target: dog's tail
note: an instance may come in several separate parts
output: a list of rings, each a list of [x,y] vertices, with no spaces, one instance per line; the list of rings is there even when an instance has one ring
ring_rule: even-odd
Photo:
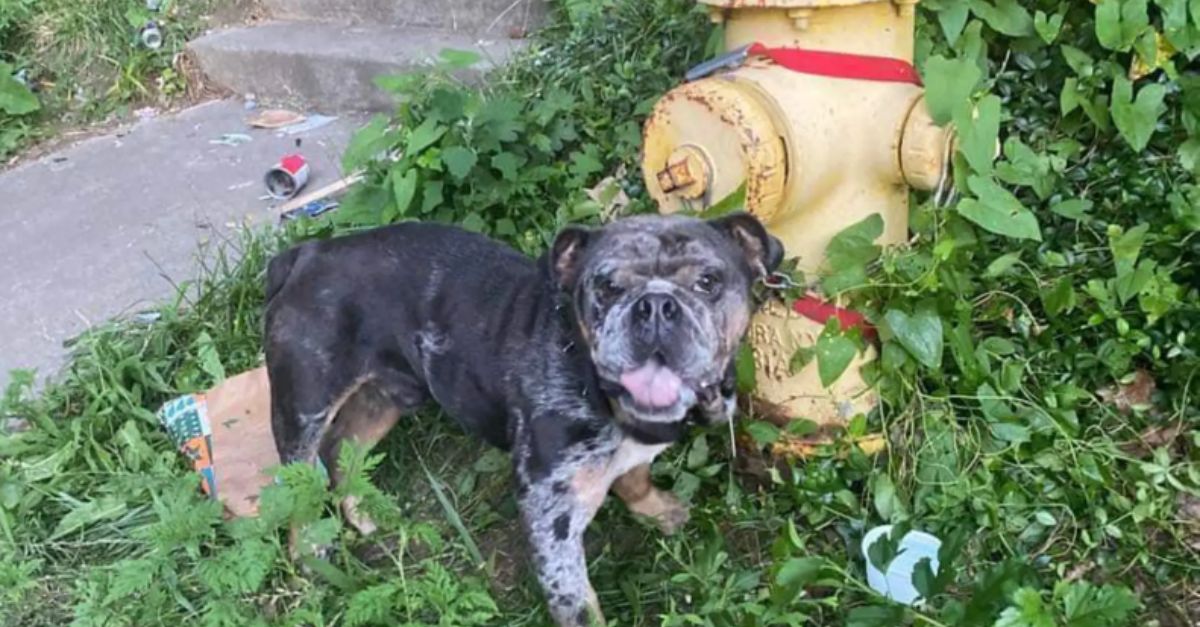
[[[266,282],[266,302],[268,305],[282,289],[300,257],[303,246],[295,246],[273,257],[268,264]]]

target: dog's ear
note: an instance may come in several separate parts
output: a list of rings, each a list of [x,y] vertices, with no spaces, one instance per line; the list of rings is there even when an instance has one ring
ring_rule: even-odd
[[[748,264],[757,278],[764,277],[775,271],[783,261],[784,251],[782,243],[768,232],[758,219],[746,212],[738,212],[708,221],[711,226],[733,241],[745,255]]]
[[[572,290],[580,272],[587,247],[592,241],[595,235],[593,231],[583,227],[569,226],[558,234],[551,248],[548,261],[548,268],[553,283],[562,290]]]

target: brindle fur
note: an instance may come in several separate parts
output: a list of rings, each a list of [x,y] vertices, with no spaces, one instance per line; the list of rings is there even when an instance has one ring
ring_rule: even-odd
[[[370,446],[380,440],[399,418],[434,400],[465,429],[512,453],[521,516],[551,615],[559,625],[577,625],[603,618],[587,575],[582,539],[585,529],[612,487],[634,513],[649,517],[670,534],[687,520],[687,511],[676,498],[651,486],[649,466],[656,455],[684,434],[688,422],[710,424],[730,420],[734,409],[733,355],[751,316],[750,284],[778,264],[783,251],[753,217],[740,214],[712,221],[678,217],[633,217],[599,229],[569,228],[559,235],[551,251],[538,263],[481,236],[447,226],[407,223],[336,239],[301,244],[273,259],[267,272],[266,355],[272,390],[272,426],[282,462],[322,460],[338,482],[337,451],[348,438]],[[649,411],[632,404],[620,391],[619,376],[648,358],[664,360],[685,386],[676,405]],[[631,322],[630,311],[646,293],[677,302],[682,312],[677,321],[648,334]],[[375,527],[352,500],[342,504],[347,519],[367,534]],[[704,272],[722,279],[714,293],[701,293],[692,287]],[[597,292],[602,282],[620,292]]]

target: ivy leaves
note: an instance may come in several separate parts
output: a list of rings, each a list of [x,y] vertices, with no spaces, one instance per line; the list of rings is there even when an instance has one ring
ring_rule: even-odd
[[[1031,211],[1022,205],[1016,196],[990,179],[975,175],[969,178],[968,187],[977,198],[965,198],[958,205],[959,214],[990,232],[1018,239],[1028,239],[1041,242],[1041,233],[1037,219]]]
[[[13,66],[0,61],[0,113],[16,116],[32,113],[40,109],[40,104],[37,98],[28,87],[13,77]]]
[[[996,31],[1012,37],[1024,37],[1034,33],[1034,20],[1030,13],[1015,0],[995,0],[993,4],[983,0],[971,0],[971,10]]]
[[[1057,13],[1053,15],[1048,15],[1044,12],[1039,10],[1034,13],[1034,29],[1043,42],[1047,44],[1052,44],[1057,38],[1062,28],[1064,17],[1062,13]]]
[[[879,257],[882,248],[873,242],[882,235],[884,226],[882,217],[876,213],[844,229],[832,238],[826,250],[826,264],[827,272],[822,281],[822,287],[827,294],[837,294],[853,288],[863,286],[867,281],[867,265]]]
[[[1001,101],[996,95],[987,94],[974,105],[971,98],[983,77],[978,65],[964,56],[952,59],[936,55],[928,59],[925,68],[927,80],[926,102],[932,119],[940,125],[953,120],[958,133],[958,151],[966,165],[972,173],[964,176],[970,196],[963,198],[957,207],[958,214],[987,231],[1012,238],[1041,241],[1041,228],[1036,216],[1012,193],[995,182],[992,177],[996,174],[1010,184],[1032,184],[1040,197],[1046,196],[1053,181],[1048,160],[1042,159],[1031,149],[1015,138],[1006,143],[1005,152],[1008,159],[997,168],[995,164],[1001,114]],[[1005,32],[1012,34],[1025,33],[1015,16],[1022,12],[1003,4],[991,9],[993,21],[999,21],[1004,11],[1010,12]]]
[[[349,193],[338,213],[331,215],[335,230],[415,218],[457,223],[503,239],[529,254],[541,251],[551,234],[564,223],[597,219],[603,207],[588,198],[587,190],[622,162],[631,173],[647,104],[671,87],[695,60],[700,46],[690,44],[708,33],[704,20],[682,19],[657,4],[644,6],[624,5],[620,25],[656,35],[630,41],[620,29],[588,26],[587,32],[572,30],[555,33],[553,46],[542,42],[547,61],[506,65],[502,79],[481,90],[454,80],[455,72],[478,61],[477,54],[444,51],[432,71],[377,78],[376,85],[396,95],[399,103],[392,116],[375,119],[353,139],[342,164],[346,172],[364,170],[365,183]],[[632,194],[639,184],[623,174],[612,187]],[[646,200],[637,196],[629,212],[644,210]]]
[[[1133,85],[1126,77],[1117,77],[1114,81],[1111,103],[1113,121],[1119,133],[1135,151],[1142,151],[1147,145],[1155,129],[1158,119],[1165,110],[1164,99],[1166,93],[1165,86],[1158,84],[1149,84],[1139,90],[1135,99],[1133,95]]]
[[[944,125],[951,121],[955,111],[962,103],[967,102],[978,84],[982,74],[979,68],[973,61],[963,58],[948,59],[940,55],[935,55],[927,60],[925,67],[925,100],[931,117],[936,124]]]
[[[1185,0],[1166,0],[1160,2],[1162,27],[1166,35],[1160,34],[1150,20],[1147,0],[1102,0],[1095,5],[1094,28],[1097,41],[1103,48],[1118,52],[1134,51],[1133,67],[1127,72],[1119,65],[1109,62],[1098,62],[1080,48],[1064,44],[1058,48],[1075,75],[1065,79],[1060,95],[1061,114],[1066,117],[1079,108],[1101,130],[1108,130],[1110,121],[1120,135],[1135,152],[1145,150],[1166,107],[1164,103],[1167,91],[1163,83],[1151,82],[1135,91],[1134,80],[1164,66],[1169,76],[1177,74],[1170,61],[1175,52],[1175,45],[1191,55],[1200,43],[1197,29],[1188,22],[1188,13]],[[1104,97],[1104,85],[1111,80],[1109,98]]]
[[[1095,34],[1100,44],[1106,48],[1116,51],[1127,51],[1146,30],[1149,26],[1146,0],[1102,0],[1096,4],[1095,17]]]
[[[818,339],[815,348],[818,366],[818,373],[822,386],[828,387],[834,383],[851,363],[858,350],[854,341],[836,330],[832,332],[828,329]],[[832,326],[836,326],[836,320]]]
[[[460,181],[464,179],[476,164],[478,160],[475,152],[469,148],[461,146],[451,146],[442,151],[441,157],[449,172],[456,179]]]
[[[415,195],[417,184],[417,171],[414,169],[409,169],[402,173],[392,177],[393,190],[395,206],[395,213],[397,217],[406,213]]]
[[[829,294],[836,294],[865,285],[868,280],[868,266],[880,256],[882,248],[874,242],[883,232],[883,218],[876,212],[839,232],[831,241],[826,250],[826,273],[822,280],[822,289]],[[858,344],[844,333],[836,319],[831,319],[818,339],[815,348],[818,374],[823,386],[828,387],[836,381],[853,360],[858,351]]]
[[[921,364],[932,369],[940,368],[943,354],[943,333],[942,320],[932,308],[923,307],[911,314],[898,309],[888,310],[884,317],[887,327],[895,338],[908,353]]]
[[[990,175],[993,170],[1000,124],[1001,110],[1001,101],[997,96],[988,94],[981,99],[975,107],[971,108],[960,103],[954,114],[954,121],[958,136],[958,148],[971,170],[982,175]]]
[[[434,143],[446,133],[447,128],[439,124],[437,120],[433,118],[429,118],[414,129],[405,146],[405,151],[412,154],[419,154]]]

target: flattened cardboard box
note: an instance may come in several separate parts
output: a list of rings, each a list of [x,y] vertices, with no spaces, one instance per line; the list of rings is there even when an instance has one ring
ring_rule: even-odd
[[[260,490],[274,480],[268,471],[279,463],[271,428],[270,393],[269,379],[264,366],[227,379],[208,391],[185,395],[167,403],[158,411],[158,417],[181,452],[191,460],[193,467],[202,477],[202,488],[210,497],[220,499],[228,516],[257,516]]]

